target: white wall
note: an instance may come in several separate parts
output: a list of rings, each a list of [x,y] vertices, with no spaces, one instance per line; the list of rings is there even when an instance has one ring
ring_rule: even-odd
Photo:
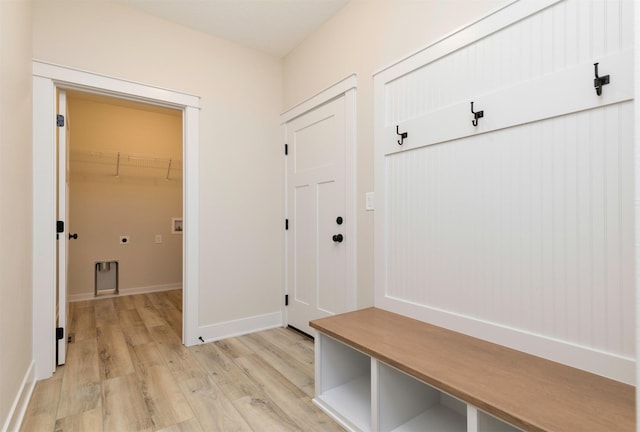
[[[0,407],[0,427],[9,427],[17,412],[11,412],[13,404],[25,389],[20,387],[32,362],[32,321],[31,304],[32,298],[31,257],[32,253],[31,216],[32,211],[31,124],[31,6],[29,1],[0,1],[0,93],[0,187],[0,225],[3,229],[0,251]]]
[[[351,73],[358,73],[357,104],[357,172],[358,242],[357,252],[358,306],[363,307],[373,305],[373,212],[365,212],[364,193],[373,190],[373,73],[440,39],[444,36],[511,2],[511,0],[452,0],[442,1],[352,0],[348,5],[288,55],[284,58],[284,99],[286,108],[293,106]]]
[[[201,96],[200,129],[200,259],[199,324],[203,326],[281,311],[282,230],[281,151],[278,126],[282,94],[282,72],[280,60],[147,15],[120,5],[102,2],[36,1],[34,5],[33,53],[35,59]]]

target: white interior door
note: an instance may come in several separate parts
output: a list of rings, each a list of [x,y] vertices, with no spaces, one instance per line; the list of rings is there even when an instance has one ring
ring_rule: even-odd
[[[341,96],[286,123],[286,133],[289,152],[287,160],[287,214],[289,226],[287,233],[287,273],[289,298],[288,324],[306,333],[314,334],[308,324],[311,320],[346,311],[348,306],[347,281],[347,260],[346,245],[351,239],[345,235],[347,226],[352,223],[346,216],[346,189],[345,184],[346,130],[345,97]]]
[[[66,95],[61,89],[58,94],[58,116],[63,116],[61,126],[58,122],[58,165],[57,182],[58,186],[57,217],[64,225],[64,232],[58,233],[58,254],[57,258],[58,270],[56,304],[56,325],[58,329],[62,328],[62,337],[57,340],[57,365],[65,364],[66,357],[68,305],[67,298],[67,271],[69,235],[68,231],[69,223],[68,215],[69,211],[68,199],[69,195],[69,150],[68,117]]]

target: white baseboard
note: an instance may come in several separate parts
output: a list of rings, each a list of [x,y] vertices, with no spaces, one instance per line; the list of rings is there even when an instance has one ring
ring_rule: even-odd
[[[98,298],[105,298],[149,293],[166,291],[171,290],[182,289],[182,283],[178,283],[176,284],[168,284],[147,286],[121,289],[118,294],[110,295],[103,295],[95,296],[93,292],[69,295],[67,300],[70,302],[74,302],[90,300]]]
[[[206,343],[260,331],[283,326],[282,311],[256,316],[204,326],[200,326],[197,331],[198,335],[199,343]]]
[[[2,428],[2,432],[18,432],[21,426],[23,420],[32,394],[35,386],[35,361],[32,361],[27,371],[7,417]]]

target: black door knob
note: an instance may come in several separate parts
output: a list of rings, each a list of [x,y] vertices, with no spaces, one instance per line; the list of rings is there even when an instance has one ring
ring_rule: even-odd
[[[342,234],[338,234],[333,236],[333,241],[339,243],[341,243],[344,239],[344,238]]]
[[[76,239],[78,238],[78,234],[76,233],[71,234],[70,232],[69,237],[69,239]]]

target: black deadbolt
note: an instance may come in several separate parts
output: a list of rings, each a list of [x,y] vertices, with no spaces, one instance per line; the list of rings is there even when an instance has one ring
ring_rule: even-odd
[[[339,216],[340,217],[337,217],[336,222],[339,226],[340,225],[343,223],[343,218]]]

